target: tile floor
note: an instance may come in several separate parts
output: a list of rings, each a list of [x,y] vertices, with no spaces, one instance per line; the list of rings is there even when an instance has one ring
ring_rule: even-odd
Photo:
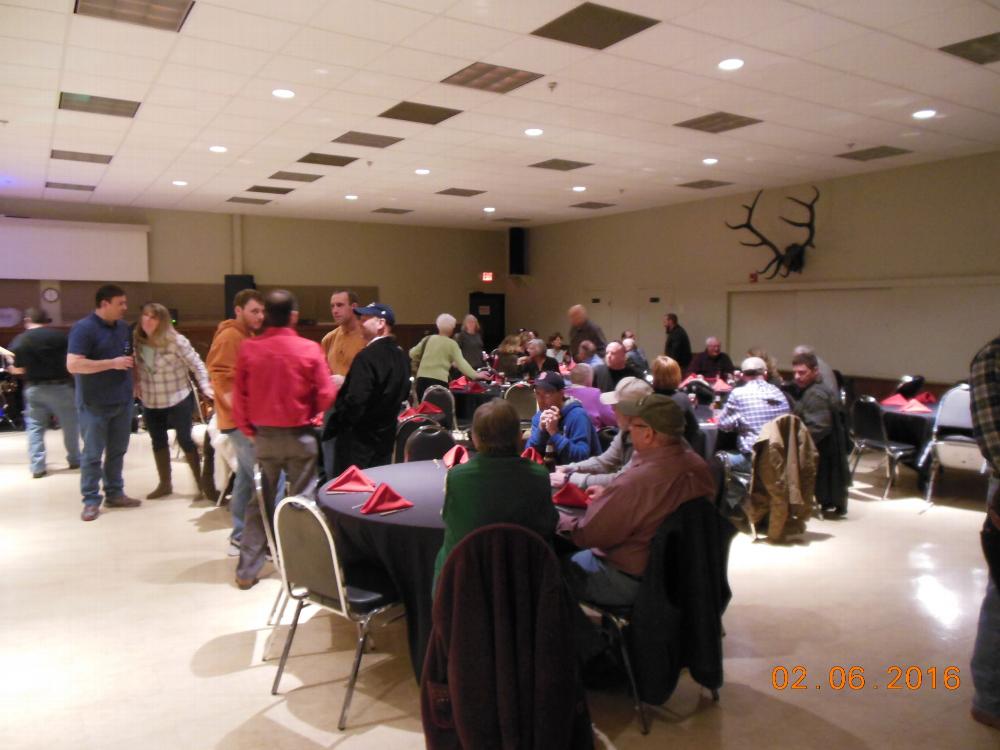
[[[302,626],[278,697],[269,695],[276,662],[285,628],[276,637],[264,624],[279,582],[271,577],[247,593],[232,586],[234,560],[225,556],[228,510],[190,501],[193,485],[184,465],[174,461],[176,495],[132,510],[108,510],[94,523],[79,522],[78,473],[66,471],[57,433],[49,433],[50,476],[33,481],[26,467],[24,433],[1,433],[0,444],[0,562],[5,573],[0,584],[0,748],[92,750],[183,748],[216,749],[423,748],[417,688],[409,667],[402,624],[391,625],[377,639],[379,651],[366,655],[345,733],[335,729],[353,649],[353,628],[340,619],[319,615]],[[595,693],[589,698],[600,748],[772,748],[1000,748],[1000,732],[977,725],[968,716],[971,687],[968,664],[986,572],[978,544],[984,482],[977,477],[947,479],[938,504],[926,512],[916,493],[913,473],[905,469],[889,501],[877,502],[884,479],[867,461],[860,470],[847,521],[813,521],[804,545],[773,547],[738,536],[731,551],[730,576],[734,597],[725,618],[726,683],[718,706],[686,676],[666,707],[653,709],[652,735],[641,737],[625,692]],[[137,435],[126,460],[126,488],[133,496],[147,493],[154,484],[148,436]],[[829,689],[829,668],[863,666],[869,686],[859,691]],[[886,690],[890,665],[924,669],[921,688]],[[808,670],[804,690],[772,688],[772,669],[799,665]],[[943,670],[952,665],[959,669],[961,686],[952,692],[943,688]],[[929,687],[931,666],[938,669],[938,687]]]

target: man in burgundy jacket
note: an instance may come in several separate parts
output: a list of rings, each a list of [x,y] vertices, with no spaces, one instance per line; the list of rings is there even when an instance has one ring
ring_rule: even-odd
[[[319,345],[298,335],[294,328],[299,316],[294,295],[284,290],[275,290],[265,297],[265,332],[255,338],[245,340],[240,346],[232,395],[233,417],[236,427],[255,443],[257,460],[262,476],[262,496],[268,511],[268,519],[262,519],[257,502],[248,503],[235,583],[243,590],[256,585],[266,550],[265,522],[270,523],[274,512],[276,489],[281,472],[285,471],[287,495],[309,495],[314,491],[317,472],[317,443],[311,421],[331,404],[334,392],[326,360]]]

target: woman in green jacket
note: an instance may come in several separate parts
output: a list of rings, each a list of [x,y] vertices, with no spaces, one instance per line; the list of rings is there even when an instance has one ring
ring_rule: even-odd
[[[457,343],[452,337],[457,321],[451,314],[443,313],[436,320],[438,334],[427,336],[409,351],[411,363],[419,363],[416,375],[416,390],[418,399],[422,399],[425,390],[432,385],[441,385],[447,387],[449,370],[453,366],[471,379],[488,379],[489,375],[485,373],[477,373],[465,359]]]

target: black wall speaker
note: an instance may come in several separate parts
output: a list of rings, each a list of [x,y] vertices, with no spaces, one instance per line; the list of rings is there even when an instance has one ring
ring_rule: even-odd
[[[509,266],[508,270],[510,275],[528,275],[528,230],[520,227],[513,227],[509,229],[508,238],[508,254]]]
[[[224,276],[225,296],[224,306],[225,318],[234,318],[233,300],[236,294],[244,289],[256,289],[256,286],[253,275],[237,274],[228,274]]]

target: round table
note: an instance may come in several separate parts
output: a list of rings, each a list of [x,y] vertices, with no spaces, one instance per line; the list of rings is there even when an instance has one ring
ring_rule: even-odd
[[[419,682],[425,652],[431,629],[432,599],[431,595],[435,558],[443,543],[444,525],[441,517],[446,469],[440,462],[424,461],[373,467],[363,471],[377,484],[386,483],[415,505],[410,509],[386,515],[363,515],[356,506],[366,501],[371,493],[331,494],[322,489],[318,493],[318,503],[332,523],[339,556],[349,582],[351,567],[377,563],[388,573],[407,611],[407,627],[411,661],[416,678]]]
[[[919,463],[933,432],[933,427],[939,404],[928,404],[929,412],[907,412],[898,407],[879,404],[883,414],[887,437],[891,441],[914,445],[917,449],[912,458],[905,459],[902,463],[917,470],[920,488],[926,483],[929,473],[929,462],[920,467]]]
[[[481,392],[471,390],[467,388],[462,389],[450,388],[455,400],[456,410],[456,418],[461,422],[466,424],[471,423],[475,410],[481,405],[495,398],[502,398],[504,389],[497,385],[489,385]]]

